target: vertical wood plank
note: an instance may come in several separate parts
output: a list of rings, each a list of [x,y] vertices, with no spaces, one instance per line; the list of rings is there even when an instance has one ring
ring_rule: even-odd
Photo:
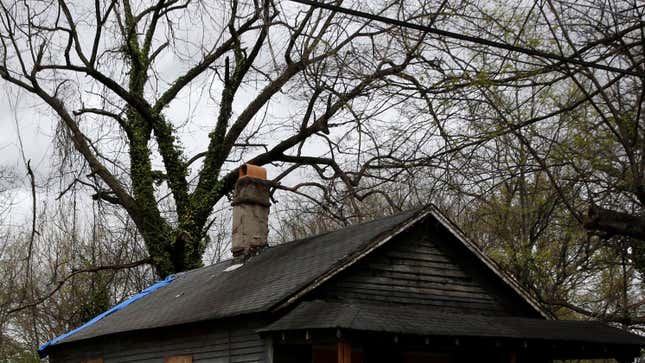
[[[338,359],[338,363],[351,363],[351,345],[348,341],[340,340],[337,345]]]
[[[263,342],[265,350],[265,362],[268,363],[273,363],[274,361],[274,348],[273,337],[270,336],[263,339]]]

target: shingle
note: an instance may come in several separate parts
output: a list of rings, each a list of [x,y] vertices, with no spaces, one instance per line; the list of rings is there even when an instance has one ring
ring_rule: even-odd
[[[289,297],[319,276],[339,265],[351,254],[360,250],[418,214],[421,210],[411,210],[396,215],[349,227],[336,231],[271,247],[249,260],[240,268],[228,272],[224,270],[233,264],[231,260],[179,274],[170,284],[133,303],[122,310],[115,312],[92,325],[64,339],[60,343],[70,342],[105,335],[129,331],[162,327],[265,311]]]
[[[260,331],[265,332],[312,329],[348,329],[362,331],[431,336],[504,338],[517,339],[618,344],[645,346],[645,338],[627,332],[597,321],[550,320],[513,317],[497,317],[443,313],[421,308],[380,305],[334,303],[320,301],[300,302],[295,309]]]

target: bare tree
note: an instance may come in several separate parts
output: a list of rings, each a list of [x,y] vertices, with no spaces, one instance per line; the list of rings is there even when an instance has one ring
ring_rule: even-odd
[[[0,75],[7,83],[27,91],[39,98],[61,122],[64,133],[89,168],[89,173],[73,182],[90,184],[94,191],[93,197],[124,208],[145,240],[150,259],[159,276],[200,266],[206,243],[213,207],[231,190],[236,178],[235,161],[243,159],[261,165],[274,162],[340,169],[333,157],[306,157],[307,140],[331,141],[332,130],[343,134],[358,131],[368,115],[352,119],[355,99],[382,109],[385,103],[378,95],[391,77],[401,73],[417,59],[424,34],[410,34],[335,13],[274,2],[270,0],[248,2],[230,1],[212,3],[166,0],[134,4],[128,1],[97,1],[90,6],[84,2],[55,1],[34,3],[2,2]],[[180,141],[180,124],[167,115],[177,99],[195,87],[221,94],[214,101],[216,110],[211,117],[206,150],[189,155]],[[269,102],[281,96],[302,107],[300,112],[278,123],[269,121]],[[393,2],[375,10],[411,18],[432,16],[432,8],[407,9]],[[170,210],[161,210],[159,200],[172,200]],[[178,72],[164,72],[165,63],[182,69]]]

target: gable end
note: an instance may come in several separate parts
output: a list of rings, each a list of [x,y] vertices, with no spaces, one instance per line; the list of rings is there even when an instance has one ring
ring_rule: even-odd
[[[350,255],[324,274],[271,310],[276,311],[288,307],[297,301],[318,298],[337,300],[400,304],[429,305],[444,311],[474,313],[488,315],[508,315],[551,319],[550,315],[509,276],[498,270],[494,262],[486,257],[473,242],[469,241],[456,225],[446,218],[435,207],[427,207],[403,224],[377,239],[365,248]]]

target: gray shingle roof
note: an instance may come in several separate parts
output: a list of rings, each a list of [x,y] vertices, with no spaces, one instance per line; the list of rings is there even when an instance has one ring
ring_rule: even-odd
[[[231,260],[179,274],[171,283],[134,302],[123,309],[115,312],[59,342],[64,343],[115,333],[168,326],[266,311],[308,285],[311,281],[343,264],[349,256],[359,251],[421,213],[417,209],[320,235],[271,247],[249,260],[243,266],[228,272],[224,271],[235,262]]]
[[[476,315],[453,314],[437,312],[430,309],[415,308],[410,306],[366,305],[335,303],[314,301],[300,303],[295,309],[268,326],[259,331],[263,332],[314,329],[349,329],[353,330],[431,336],[508,338],[515,339],[581,342],[586,343],[623,344],[645,346],[644,338],[596,321],[549,320],[513,317],[491,317]]]

